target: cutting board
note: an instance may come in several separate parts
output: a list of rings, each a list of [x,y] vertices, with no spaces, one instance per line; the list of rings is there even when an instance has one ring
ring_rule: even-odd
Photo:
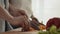
[[[1,34],[38,34],[38,31],[34,31],[30,32],[32,31],[28,32],[21,32],[21,28],[17,28],[19,29],[15,29],[7,32],[0,33]]]

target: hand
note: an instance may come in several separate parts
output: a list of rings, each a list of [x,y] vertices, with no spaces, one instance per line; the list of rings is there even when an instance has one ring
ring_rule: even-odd
[[[28,29],[29,27],[29,23],[28,19],[24,16],[19,16],[21,17],[16,17],[12,20],[10,20],[10,24],[16,26],[21,26],[23,28]]]
[[[12,25],[20,25],[18,26],[23,25],[23,23],[26,23],[27,25],[28,20],[25,16],[21,16],[19,17],[15,17],[11,20],[10,21]]]

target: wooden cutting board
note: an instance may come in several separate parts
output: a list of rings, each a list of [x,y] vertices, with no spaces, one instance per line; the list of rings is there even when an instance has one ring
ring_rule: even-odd
[[[12,31],[8,32],[0,33],[1,34],[38,34],[38,32],[23,32],[15,31]]]
[[[32,31],[28,32],[21,32],[21,28],[17,28],[19,29],[15,29],[7,32],[0,33],[1,34],[38,34],[38,31],[34,31],[30,32]]]

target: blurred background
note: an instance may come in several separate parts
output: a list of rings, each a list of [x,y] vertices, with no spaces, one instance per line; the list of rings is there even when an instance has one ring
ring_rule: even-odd
[[[46,24],[46,22],[51,18],[56,17],[60,17],[60,0],[32,0],[32,10],[35,17],[37,17],[40,22],[44,21],[43,22],[43,24],[47,25]]]

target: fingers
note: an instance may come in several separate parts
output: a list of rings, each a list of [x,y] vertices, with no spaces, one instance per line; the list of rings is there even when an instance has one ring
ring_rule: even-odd
[[[27,20],[26,16],[22,16],[18,17],[14,17],[16,18],[14,19],[18,21],[14,23],[19,23],[21,27],[22,25],[22,28],[25,24],[26,27],[28,24],[28,18]]]
[[[29,22],[26,18],[25,16],[24,18],[24,22],[22,23],[23,25],[22,24],[23,31],[28,31],[30,26]]]

